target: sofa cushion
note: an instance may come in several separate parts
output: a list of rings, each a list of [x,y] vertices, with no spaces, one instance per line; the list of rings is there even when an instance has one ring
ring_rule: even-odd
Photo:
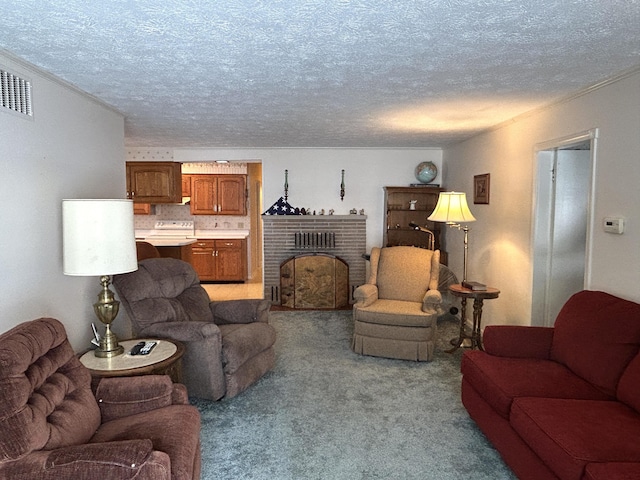
[[[103,423],[89,442],[94,443],[112,442],[141,439],[150,439],[155,450],[167,453],[171,461],[171,479],[193,479],[194,469],[193,459],[198,457],[200,430],[200,417],[198,411],[194,407],[186,405],[173,405],[155,410]]]
[[[89,372],[79,361],[68,342],[63,325],[55,319],[45,318],[21,324],[0,335],[0,433],[0,461],[18,458],[34,450],[51,449],[84,443],[89,439],[100,423],[100,411],[90,388],[91,378]]]
[[[564,366],[556,362],[540,359],[524,358],[497,357],[478,350],[464,352],[461,364],[461,370],[466,381],[504,418],[508,420],[513,399],[517,397],[543,397],[606,400],[614,398],[604,394],[592,385],[577,376]]]
[[[432,312],[424,312],[422,308],[422,303],[397,300],[378,299],[375,303],[366,307],[356,307],[354,311],[354,316],[356,321],[363,321],[369,323],[387,325],[410,327],[435,327],[437,319],[436,315]]]
[[[484,350],[491,355],[516,358],[536,358],[548,360],[550,353],[553,337],[554,329],[549,327],[524,326],[514,325],[489,325],[484,329],[482,340]]]
[[[174,386],[171,379],[168,375],[144,375],[136,378],[135,388],[132,388],[130,378],[124,377],[102,378],[96,389],[96,393],[103,423],[116,419],[168,406],[173,404]]]
[[[615,395],[618,382],[624,370],[640,349],[640,304],[625,300],[603,292],[593,291],[582,291],[572,296],[561,309],[554,326],[554,336],[551,351],[551,359],[562,363],[575,373],[599,388],[608,395]]]
[[[167,454],[153,450],[151,442],[147,440],[133,440],[129,441],[75,445],[52,450],[36,451],[17,461],[0,463],[0,478],[19,480],[63,480],[69,479],[80,480],[89,480],[93,479],[108,480],[112,479],[123,480],[170,480],[170,460]]]
[[[535,398],[514,398],[511,414],[511,425],[529,446],[556,474],[562,480],[581,479],[587,464],[594,462],[640,462],[640,449],[637,442],[640,437],[640,416],[633,410],[618,401],[607,401]]]

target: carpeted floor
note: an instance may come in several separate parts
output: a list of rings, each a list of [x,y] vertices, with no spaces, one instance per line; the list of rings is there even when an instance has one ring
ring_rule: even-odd
[[[384,479],[457,480],[461,479],[512,480],[516,478],[470,419],[460,402],[460,351],[454,354],[442,352],[457,332],[457,322],[446,320],[439,321],[439,341],[434,362],[417,363],[355,355],[350,349],[352,324],[350,311],[271,311],[271,322],[278,332],[276,368],[252,387],[233,399],[214,402],[192,399],[202,414],[202,480],[256,479],[283,480],[355,480]]]

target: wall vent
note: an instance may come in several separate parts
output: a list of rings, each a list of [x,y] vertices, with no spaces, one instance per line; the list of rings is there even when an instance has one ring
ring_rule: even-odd
[[[4,70],[0,69],[0,106],[28,116],[32,116],[31,89],[31,82],[10,73]]]

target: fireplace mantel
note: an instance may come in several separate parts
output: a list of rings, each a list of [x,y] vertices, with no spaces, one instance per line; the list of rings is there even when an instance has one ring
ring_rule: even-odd
[[[283,221],[296,220],[304,222],[305,221],[326,220],[346,220],[361,219],[366,220],[367,216],[365,215],[349,214],[351,215],[328,215],[323,215],[261,215],[264,220],[268,219],[272,221]]]

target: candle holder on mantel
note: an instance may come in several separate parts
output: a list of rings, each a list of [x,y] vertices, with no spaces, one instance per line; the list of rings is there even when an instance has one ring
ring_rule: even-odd
[[[284,197],[285,201],[288,200],[288,187],[289,189],[288,180],[288,171],[289,170],[285,169],[285,173],[284,192]]]

